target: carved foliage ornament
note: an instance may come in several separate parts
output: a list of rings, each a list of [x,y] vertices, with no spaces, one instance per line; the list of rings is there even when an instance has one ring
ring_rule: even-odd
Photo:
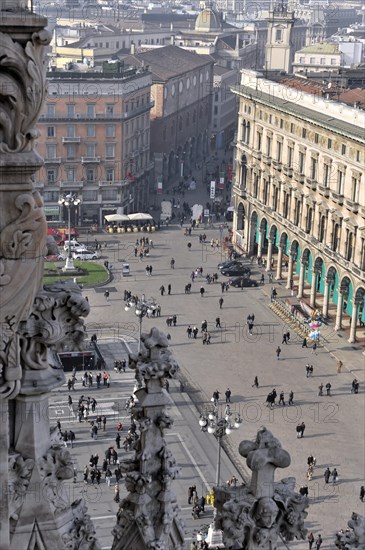
[[[49,44],[51,39],[50,33],[44,29],[39,32],[33,33],[31,41],[27,42],[25,48],[17,42],[13,41],[9,35],[0,32],[0,152],[7,153],[14,153],[33,150],[33,140],[37,137],[38,133],[35,127],[46,91],[45,79],[46,67],[44,46]]]

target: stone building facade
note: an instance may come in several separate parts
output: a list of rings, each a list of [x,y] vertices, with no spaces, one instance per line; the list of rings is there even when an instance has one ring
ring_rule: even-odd
[[[296,88],[267,79],[252,71],[242,71],[241,85],[234,89],[240,100],[236,149],[236,175],[233,189],[235,209],[233,227],[234,241],[237,248],[259,257],[266,254],[268,271],[276,255],[276,279],[287,278],[287,288],[292,287],[294,278],[298,278],[297,294],[300,298],[308,291],[311,306],[315,308],[318,295],[323,294],[323,315],[327,316],[331,303],[336,307],[336,329],[341,328],[343,314],[351,317],[351,341],[355,341],[358,319],[365,320],[364,296],[365,290],[365,232],[364,137],[365,111],[322,97],[322,91],[317,95],[303,91],[305,84],[300,88],[297,78]]]
[[[154,105],[151,111],[151,153],[154,159],[156,181],[166,182],[171,178],[188,175],[195,162],[205,156],[209,148],[209,144],[211,125],[213,78],[213,71],[214,59],[209,56],[201,55],[187,51],[176,46],[172,45],[129,56],[124,59],[126,63],[144,66],[152,73],[152,96]]]
[[[42,191],[48,219],[63,220],[63,213],[58,204],[59,194],[69,191],[77,192],[82,201],[78,212],[73,209],[74,224],[103,224],[105,214],[140,211],[148,207],[150,176],[152,168],[150,157],[150,112],[152,105],[150,98],[151,84],[151,75],[147,70],[119,66],[123,71],[115,73],[89,71],[85,72],[61,71],[48,73],[48,96],[38,126],[40,133],[37,146],[46,163],[36,177],[36,187]]]

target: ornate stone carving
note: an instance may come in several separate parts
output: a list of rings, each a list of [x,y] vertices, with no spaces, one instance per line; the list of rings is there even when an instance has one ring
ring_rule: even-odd
[[[365,516],[358,515],[357,513],[353,512],[351,518],[348,522],[349,529],[340,531],[336,534],[336,538],[335,543],[336,547],[342,550],[359,550],[365,547]]]
[[[304,539],[306,535],[304,520],[307,514],[305,510],[308,506],[308,498],[294,492],[295,478],[285,478],[279,483],[274,483],[274,472],[277,467],[286,468],[290,463],[290,456],[281,446],[279,441],[265,427],[257,432],[256,441],[242,441],[239,446],[239,451],[241,455],[247,458],[247,464],[253,473],[250,487],[228,489],[224,499],[218,498],[218,509],[217,522],[223,531],[223,537],[226,548],[244,548],[248,550],[276,550],[279,537],[288,542],[296,539]]]
[[[16,520],[18,519],[18,512],[22,505],[23,504],[26,492],[34,465],[34,460],[30,459],[25,459],[19,454],[9,456],[9,485],[8,483],[9,491],[9,518]]]
[[[74,282],[66,281],[44,286],[36,295],[31,313],[27,321],[20,324],[19,331],[21,335],[20,342],[22,365],[27,369],[48,369],[48,349],[58,350],[63,349],[66,344],[72,345],[72,349],[81,349],[85,333],[84,321],[79,317],[89,315],[89,303],[83,298],[80,288]]]
[[[38,132],[35,128],[46,91],[45,75],[46,70],[44,46],[50,44],[51,36],[46,29],[33,33],[31,38],[24,47],[5,33],[0,33],[0,49],[2,53],[0,61],[0,153],[14,153],[29,151],[33,148],[33,141],[38,136]]]
[[[74,518],[74,527],[67,533],[63,535],[63,541],[65,544],[65,549],[70,550],[100,550],[100,546],[95,537],[95,530],[89,515],[87,513],[87,507],[82,499],[79,499],[72,503],[71,507]]]
[[[167,337],[154,327],[149,334],[142,334],[140,354],[131,356],[129,365],[136,370],[136,379],[143,379],[145,386],[135,391],[138,401],[132,411],[135,421],[139,423],[140,437],[135,445],[135,458],[121,464],[121,468],[126,474],[126,487],[130,494],[121,502],[117,517],[117,525],[114,530],[113,550],[121,550],[127,548],[131,550],[156,549],[165,550],[172,548],[178,550],[183,548],[184,541],[182,525],[178,518],[179,508],[176,502],[176,498],[170,487],[173,479],[178,475],[179,470],[171,453],[167,448],[163,435],[164,430],[173,423],[165,408],[173,403],[163,386],[163,379],[177,375],[178,367],[169,349]]]

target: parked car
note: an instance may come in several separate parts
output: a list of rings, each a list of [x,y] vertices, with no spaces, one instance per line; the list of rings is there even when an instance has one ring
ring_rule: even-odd
[[[239,257],[238,259],[228,260],[224,262],[219,263],[217,267],[220,269],[228,268],[236,264],[237,264],[243,263],[243,260],[240,261]]]
[[[228,268],[225,268],[221,270],[222,275],[226,276],[235,277],[244,276],[249,277],[251,273],[251,268],[247,267],[242,264],[236,264]]]
[[[58,253],[60,254],[55,254],[49,255],[45,257],[45,260],[50,262],[59,261],[65,260],[66,258],[64,254]]]
[[[259,286],[259,283],[255,280],[253,280],[247,277],[237,277],[229,281],[230,286],[237,287],[237,288],[248,287],[255,287]]]
[[[75,260],[95,260],[98,258],[96,253],[86,249],[85,250],[73,252],[73,254],[72,255]]]
[[[69,250],[69,242],[71,245],[71,252],[84,251],[88,250],[87,249],[84,245],[75,240],[71,240],[71,241],[66,240],[64,243],[64,249],[67,253]]]

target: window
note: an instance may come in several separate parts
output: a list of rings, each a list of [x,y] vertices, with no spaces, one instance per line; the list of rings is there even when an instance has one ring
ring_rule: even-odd
[[[115,173],[114,168],[107,168],[106,171],[106,181],[110,182],[114,181],[115,177]]]
[[[282,143],[283,142],[279,141],[277,143],[277,162],[282,162]]]
[[[75,116],[75,105],[73,104],[68,104],[67,107],[67,117],[69,117],[71,118]]]
[[[90,158],[94,158],[95,156],[95,144],[87,144],[86,147],[86,157]]]
[[[106,137],[115,137],[115,125],[107,125],[106,127],[106,131],[105,133]]]
[[[332,243],[332,249],[333,251],[337,251],[339,243],[340,229],[339,224],[334,222],[333,221],[334,226],[333,224]]]
[[[301,201],[297,198],[295,198],[294,217],[294,223],[297,227],[298,226],[300,221],[301,207]]]
[[[95,125],[87,125],[87,137],[95,137]]]
[[[264,204],[267,204],[268,202],[269,192],[270,188],[270,184],[268,180],[264,180],[264,193],[263,200]]]
[[[313,180],[317,180],[317,175],[318,163],[317,158],[313,157],[311,157],[310,177]]]
[[[306,233],[308,234],[310,233],[312,229],[313,215],[313,208],[308,206],[307,209],[306,228]]]
[[[330,139],[328,139],[327,144],[327,148],[330,149],[332,148],[332,140]]]
[[[255,199],[258,195],[259,177],[259,175],[257,174],[255,174],[254,179],[252,194]]]
[[[315,144],[318,144],[319,142],[319,137],[318,133],[315,133],[314,136],[314,140]]]
[[[67,137],[69,137],[74,138],[75,136],[75,126],[73,125],[67,125]]]
[[[47,116],[50,117],[54,117],[55,115],[55,105],[53,104],[47,104]]]
[[[330,177],[331,165],[329,164],[324,164],[323,167],[323,184],[326,188],[330,186]]]
[[[290,194],[286,192],[284,192],[284,196],[283,211],[283,215],[285,219],[288,219],[289,215],[289,208]]]
[[[272,124],[272,116],[270,113],[269,118],[269,123]]]
[[[256,137],[257,135],[257,150],[260,151],[261,151],[262,143],[262,134],[261,132],[257,132]]]
[[[113,116],[114,114],[114,104],[107,104],[106,107],[106,114],[109,116]]]
[[[175,84],[172,84],[171,91],[171,95],[174,96],[175,94],[176,88]]]
[[[337,173],[337,192],[339,195],[343,195],[344,187],[344,174],[343,170],[339,169]]]
[[[76,172],[75,168],[68,168],[66,172],[67,181],[70,182],[74,182],[75,180]]]
[[[181,80],[179,83],[179,93],[182,93],[183,89],[183,83]]]
[[[315,58],[314,57],[310,57],[310,64],[315,64]]]
[[[197,78],[195,74],[193,77],[193,84],[195,88],[197,82]]]
[[[214,115],[217,115],[218,113],[218,107],[216,106],[214,106]]]
[[[306,137],[306,129],[304,128],[302,128],[302,138],[305,139]]]
[[[56,136],[55,127],[53,126],[48,126],[47,129],[47,137],[52,138]]]
[[[275,186],[274,188],[273,199],[273,207],[274,211],[277,211],[278,207],[279,193],[279,188]]]
[[[326,217],[323,215],[322,215],[320,220],[319,231],[319,241],[322,242],[323,242],[325,237],[325,233]]]
[[[87,107],[87,117],[95,117],[95,105],[93,104],[88,104]]]
[[[188,91],[190,88],[190,78],[188,76],[186,83],[186,87]]]
[[[282,120],[281,118],[279,123],[280,129],[283,129],[284,125],[284,123],[283,118]]]
[[[115,200],[117,200],[117,189],[113,189],[110,188],[106,189],[102,189],[101,193],[103,202],[104,201]]]
[[[57,145],[55,144],[49,144],[46,146],[47,154],[47,159],[55,159],[56,157],[57,149]]]
[[[45,202],[54,202],[58,201],[59,197],[59,191],[44,191],[43,196]]]
[[[263,113],[261,109],[259,112],[259,118],[261,121],[263,117]]]
[[[321,65],[325,65],[326,63],[326,59],[324,58],[320,58],[320,63]]]
[[[293,164],[293,157],[294,149],[292,146],[288,146],[287,151],[287,163],[288,167],[292,168]]]
[[[88,168],[86,172],[86,175],[87,183],[93,183],[95,180],[95,170],[92,168]]]
[[[75,145],[73,144],[67,144],[66,147],[66,156],[67,160],[74,160],[75,158]]]
[[[354,203],[358,203],[359,201],[359,194],[360,182],[359,178],[355,177],[352,177],[351,199]]]
[[[351,261],[352,259],[354,247],[354,235],[351,231],[347,230],[346,249],[346,255],[345,253],[346,260]]]
[[[209,79],[209,70],[207,70],[206,73],[206,81],[210,80]]]
[[[359,162],[360,162],[360,151],[358,150],[356,150],[356,161]]]
[[[306,57],[302,56],[300,57],[299,58],[299,63],[304,64],[305,62],[305,58]]]
[[[336,65],[336,59],[335,58],[331,58],[331,65]]]
[[[98,199],[98,191],[96,190],[83,190],[82,197],[83,201],[97,201]]]
[[[114,158],[115,156],[115,145],[113,144],[106,144],[105,147],[105,157],[108,158]]]
[[[47,182],[50,183],[54,183],[56,180],[56,175],[55,170],[47,170]]]
[[[266,141],[266,154],[267,156],[271,156],[271,144],[272,142],[271,137],[267,136]]]
[[[346,145],[344,144],[342,144],[341,149],[341,153],[342,155],[346,155]]]
[[[276,29],[275,34],[275,41],[277,42],[281,42],[282,40],[282,32],[284,32],[280,29]]]
[[[290,126],[290,133],[292,133],[293,135],[294,131],[294,123],[291,123]]]
[[[305,155],[304,151],[300,151],[299,154],[299,172],[300,174],[304,174],[305,164]]]

